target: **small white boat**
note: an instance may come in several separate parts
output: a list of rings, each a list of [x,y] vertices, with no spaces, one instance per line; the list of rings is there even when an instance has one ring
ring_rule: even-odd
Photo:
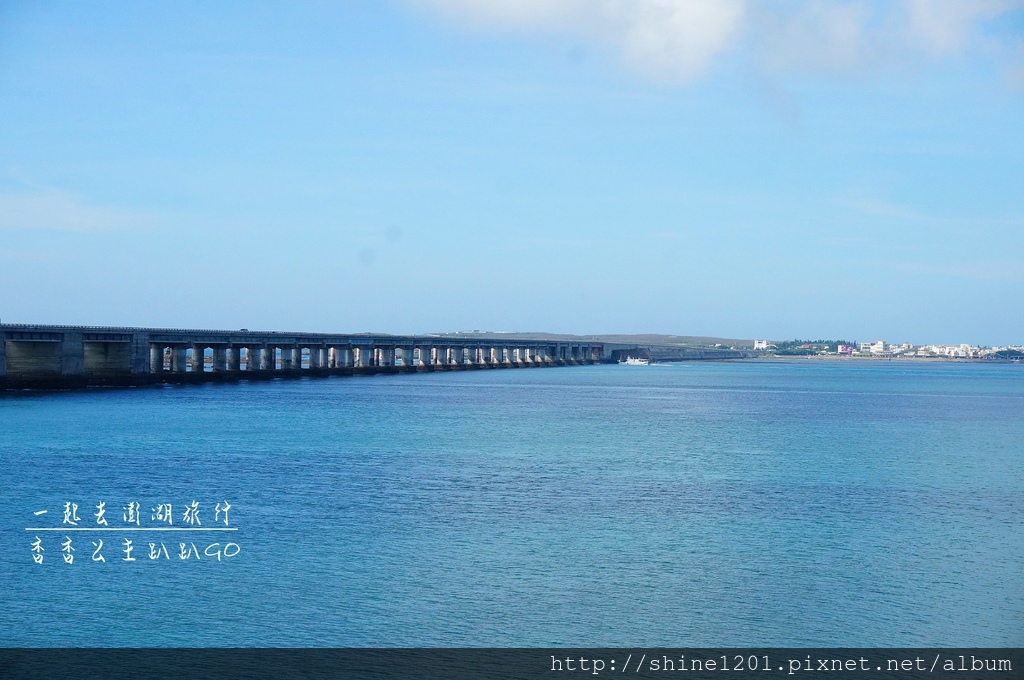
[[[623,365],[638,366],[648,366],[650,363],[649,359],[627,356],[626,360],[620,360],[619,364]]]

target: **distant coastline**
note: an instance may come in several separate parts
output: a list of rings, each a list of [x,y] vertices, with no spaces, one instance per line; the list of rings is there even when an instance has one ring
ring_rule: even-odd
[[[1006,364],[1021,363],[1021,359],[1001,358],[974,358],[935,356],[931,357],[917,356],[895,356],[887,357],[867,355],[783,355],[766,354],[744,360],[746,361],[771,363],[776,362],[827,361],[846,362],[885,363],[895,362],[904,363],[965,363],[986,364],[999,363]]]

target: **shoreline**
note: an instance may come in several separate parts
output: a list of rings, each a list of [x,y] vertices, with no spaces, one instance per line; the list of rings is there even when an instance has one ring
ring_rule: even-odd
[[[822,361],[855,362],[888,363],[892,362],[911,363],[969,363],[992,364],[1012,364],[1021,362],[1009,359],[963,358],[941,357],[889,357],[818,355],[791,355],[787,356],[765,355],[764,356],[742,360],[749,361],[771,362],[776,361]]]

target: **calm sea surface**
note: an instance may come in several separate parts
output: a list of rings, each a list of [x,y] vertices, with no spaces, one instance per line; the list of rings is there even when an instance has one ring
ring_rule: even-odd
[[[1024,646],[1024,367],[1012,365],[794,362],[790,363],[692,363],[644,367],[606,366],[343,378],[0,397],[0,646],[589,646],[666,645]],[[172,504],[172,527],[187,527],[183,513],[194,500],[204,529],[215,527],[215,505],[229,503],[229,532],[155,532],[157,505]],[[64,520],[65,503],[77,503],[78,528],[104,528],[102,532],[72,532]],[[124,508],[134,501],[141,506],[140,524],[126,524]],[[95,524],[99,501],[105,502],[107,528]],[[201,553],[181,560],[181,542]],[[230,542],[240,552],[216,559]]]

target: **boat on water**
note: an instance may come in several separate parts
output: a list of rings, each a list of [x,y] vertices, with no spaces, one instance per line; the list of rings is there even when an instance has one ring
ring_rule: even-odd
[[[641,366],[646,366],[650,364],[650,359],[627,356],[625,360],[620,360],[619,363],[620,365]]]

